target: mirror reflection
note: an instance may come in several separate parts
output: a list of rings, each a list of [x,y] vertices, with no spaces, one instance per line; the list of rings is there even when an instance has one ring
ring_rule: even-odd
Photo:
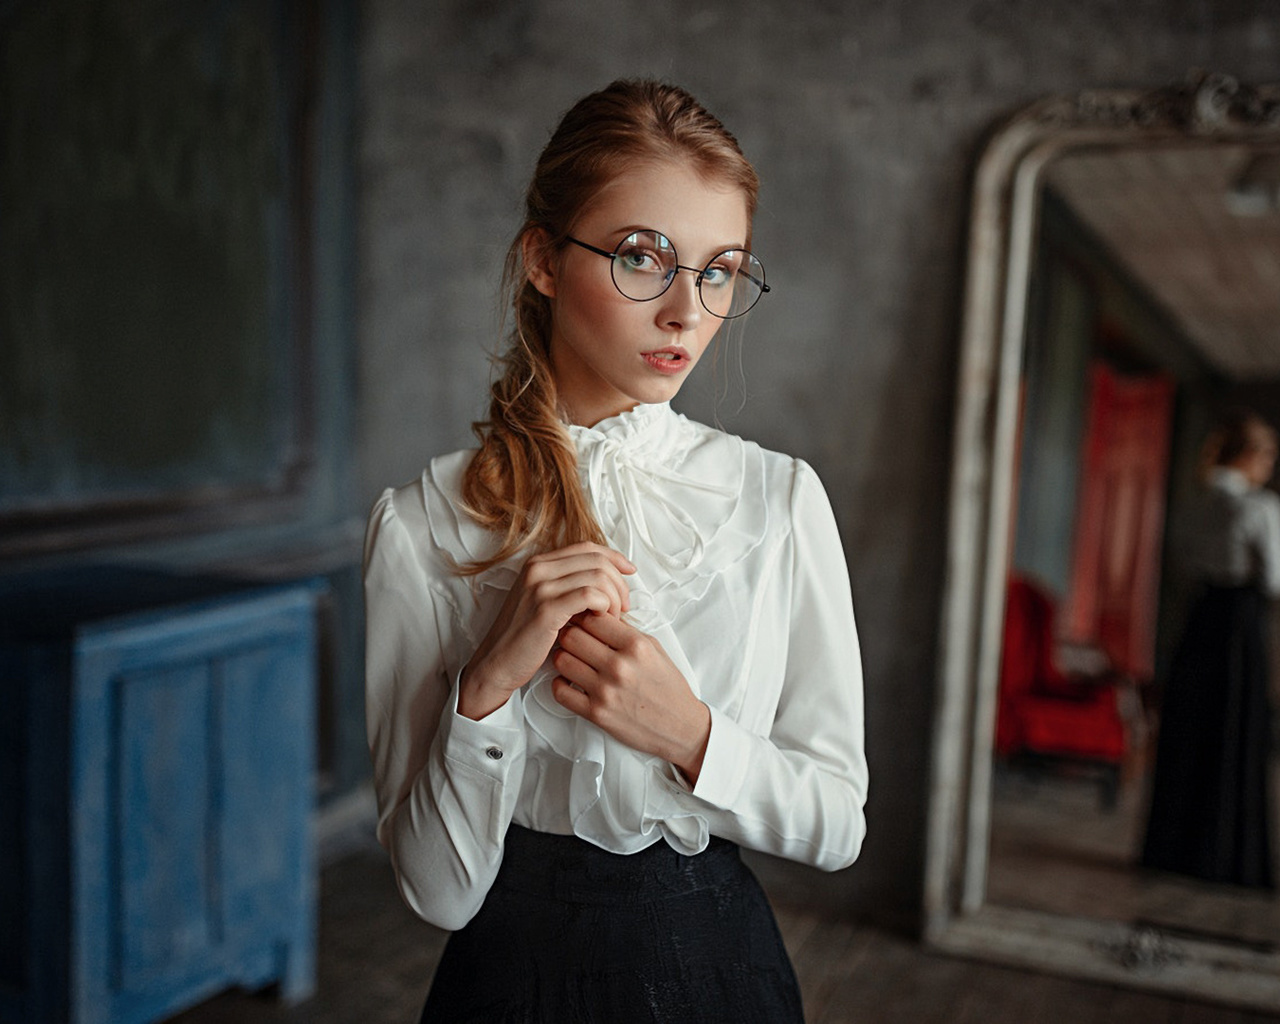
[[[1043,175],[1029,292],[997,716],[987,897],[990,903],[1132,924],[1274,952],[1280,932],[1280,905],[1273,887],[1280,818],[1280,743],[1276,743],[1280,646],[1276,602],[1258,597],[1266,543],[1249,541],[1246,567],[1217,580],[1216,617],[1205,628],[1206,481],[1274,486],[1274,436],[1261,423],[1280,424],[1280,150],[1184,140],[1173,144],[1072,150],[1052,163]],[[1229,844],[1230,869],[1203,866],[1216,855],[1146,857],[1165,871],[1142,866],[1158,760],[1163,781],[1154,844],[1169,846],[1169,813],[1196,815],[1201,831]],[[1252,409],[1245,448],[1270,454],[1264,470],[1226,461],[1213,431],[1225,412]],[[1225,639],[1264,624],[1255,644]],[[1188,650],[1199,653],[1201,665],[1186,670]],[[1199,639],[1180,640],[1199,621]],[[1178,697],[1179,678],[1195,699]]]

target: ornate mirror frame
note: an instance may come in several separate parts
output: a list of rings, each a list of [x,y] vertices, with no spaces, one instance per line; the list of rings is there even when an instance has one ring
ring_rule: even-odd
[[[1280,1006],[1280,952],[1224,942],[1202,941],[1124,924],[993,905],[986,902],[994,732],[1017,428],[1017,403],[1029,281],[1043,174],[1052,159],[1079,147],[1133,147],[1189,140],[1280,143],[1280,84],[1252,87],[1224,75],[1196,75],[1184,85],[1157,91],[1094,91],[1043,100],[1016,114],[991,137],[977,165],[973,191],[956,415],[934,739],[924,894],[925,942],[939,950],[1131,986],[1268,1009]]]

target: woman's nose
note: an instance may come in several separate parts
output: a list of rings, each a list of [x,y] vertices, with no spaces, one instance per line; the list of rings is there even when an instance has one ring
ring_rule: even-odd
[[[681,269],[676,272],[674,279],[658,301],[657,318],[659,325],[670,330],[681,331],[691,330],[699,324],[705,312],[698,294],[697,286],[698,274]]]

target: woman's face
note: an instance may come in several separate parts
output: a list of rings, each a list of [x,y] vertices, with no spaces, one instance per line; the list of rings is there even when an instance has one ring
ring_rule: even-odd
[[[624,297],[613,284],[610,260],[571,243],[539,264],[526,258],[531,282],[552,301],[551,363],[559,395],[573,422],[587,426],[639,404],[664,402],[674,397],[723,322],[702,307],[695,285],[697,274],[680,270],[665,293],[652,301],[637,302]],[[612,181],[570,231],[573,237],[610,253],[623,238],[643,227],[661,232],[674,244],[681,266],[701,268],[724,250],[745,247],[749,227],[745,195],[738,188],[704,179],[687,162],[643,162]]]
[[[1253,484],[1260,487],[1268,484],[1274,474],[1277,455],[1277,441],[1268,428],[1260,427],[1253,430],[1249,449],[1242,456],[1244,463],[1242,470]]]

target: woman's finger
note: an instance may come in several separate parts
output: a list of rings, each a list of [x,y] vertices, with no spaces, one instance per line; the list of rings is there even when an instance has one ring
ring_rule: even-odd
[[[616,616],[624,613],[629,604],[625,587],[598,570],[544,581],[536,584],[531,589],[531,596],[537,605],[552,608],[564,613],[561,618],[561,624],[577,613],[588,610],[603,613],[607,612]]]
[[[528,560],[533,564],[549,564],[558,562],[603,560],[623,574],[631,574],[637,571],[635,565],[617,550],[587,542],[583,542],[533,556]]]
[[[578,716],[584,718],[588,717],[591,711],[591,699],[562,676],[558,676],[552,680],[552,695],[562,705]]]
[[[552,681],[553,696],[560,704],[581,717],[588,717],[591,706],[589,697],[580,690],[574,687],[568,680],[561,676],[557,676]]]
[[[575,617],[561,630],[559,641],[560,648],[568,652],[581,661],[593,667],[600,667],[605,657],[613,653],[613,648],[592,634],[585,628],[585,624],[602,616],[587,614]]]
[[[544,561],[529,567],[525,575],[525,584],[541,600],[552,600],[571,589],[581,586],[594,586],[611,595],[610,610],[619,615],[629,609],[629,588],[620,571],[610,562],[596,555]]]
[[[644,635],[634,627],[618,618],[596,615],[586,615],[572,620],[579,628],[600,643],[614,650],[619,650],[624,645]]]
[[[624,574],[630,574],[637,571],[637,567],[619,551],[608,547],[588,542],[583,542],[560,550],[567,553],[579,554],[584,552],[592,554],[603,555]]]
[[[559,673],[570,682],[589,691],[595,683],[597,678],[597,671],[591,664],[569,651],[561,648],[552,653],[552,663]]]

